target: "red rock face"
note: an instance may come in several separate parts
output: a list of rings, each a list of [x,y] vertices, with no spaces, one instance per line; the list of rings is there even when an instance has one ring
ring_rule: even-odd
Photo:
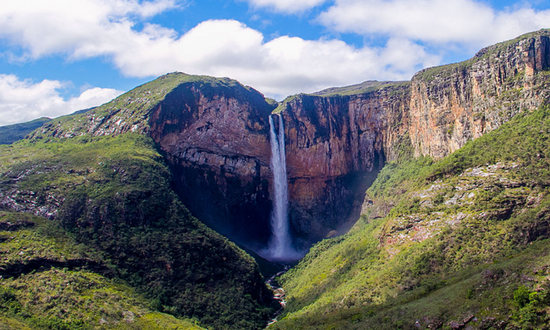
[[[268,181],[271,173],[269,167],[270,153],[268,117],[273,107],[268,105],[261,94],[241,87],[227,88],[200,87],[195,84],[186,84],[178,87],[165,98],[150,115],[150,134],[159,144],[165,154],[174,174],[177,190],[185,205],[200,219],[218,231],[247,246],[254,248],[267,242],[270,234],[269,217],[271,206]]]
[[[438,71],[433,69],[420,72],[413,77],[411,88],[409,135],[416,155],[429,155],[435,158],[441,158],[462,147],[467,141],[477,138],[489,131],[494,130],[520,112],[535,109],[548,99],[547,75],[536,75],[550,67],[550,42],[547,32],[512,43],[507,46],[497,45],[482,50],[469,62],[443,67]]]
[[[365,192],[383,165],[386,157],[384,148],[391,125],[396,117],[390,117],[394,110],[403,112],[408,99],[407,89],[400,86],[381,90],[367,94],[350,96],[301,96],[290,102],[282,113],[285,121],[287,165],[289,181],[290,219],[295,236],[302,238],[305,245],[325,237],[329,232],[333,235],[345,232],[357,219]]]

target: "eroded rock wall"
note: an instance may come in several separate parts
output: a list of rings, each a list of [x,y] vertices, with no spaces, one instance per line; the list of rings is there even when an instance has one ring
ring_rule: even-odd
[[[460,148],[467,142],[497,128],[522,111],[535,109],[548,100],[549,92],[547,87],[548,75],[542,73],[550,67],[550,40],[548,31],[541,31],[529,37],[500,44],[483,49],[471,60],[451,65],[423,70],[414,76],[411,83],[410,122],[408,130],[412,144],[415,149],[415,156],[428,155],[437,158],[441,158]]]
[[[385,161],[390,161],[409,156],[429,156],[439,159],[462,147],[467,142],[497,128],[522,111],[532,111],[549,100],[550,37],[548,31],[543,30],[523,37],[483,49],[471,60],[455,64],[423,70],[414,76],[410,83],[383,84],[371,91],[345,95],[351,88],[331,89],[332,95],[298,95],[287,101],[282,111],[287,137],[287,162],[290,185],[290,216],[294,233],[313,242],[327,235],[342,233],[358,219],[359,210],[357,204]]]
[[[269,167],[270,153],[268,117],[273,107],[268,104],[260,93],[240,86],[229,88],[199,86],[195,84],[184,84],[173,90],[151,113],[149,120],[150,134],[159,144],[173,172],[176,188],[185,205],[200,219],[216,230],[240,243],[253,248],[263,245],[270,236],[269,216],[271,208],[271,203],[269,182],[271,174]]]
[[[408,90],[406,84],[399,84],[365,94],[345,96],[336,95],[330,96],[301,95],[288,102],[281,113],[285,121],[287,165],[289,184],[290,213],[291,229],[296,237],[301,238],[306,245],[328,236],[344,233],[357,219],[365,192],[385,162],[387,151],[384,146],[402,129],[396,123],[402,119],[400,114],[405,112],[408,105]]]

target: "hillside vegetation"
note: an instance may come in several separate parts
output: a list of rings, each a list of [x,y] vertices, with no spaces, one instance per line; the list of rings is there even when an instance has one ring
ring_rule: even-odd
[[[113,267],[102,259],[102,254],[77,242],[54,223],[46,219],[22,213],[0,212],[0,246],[2,253],[0,264],[0,273],[2,277],[0,284],[0,329],[167,329],[202,329],[191,322],[177,319],[173,316],[152,311],[150,302],[119,280],[113,279]]]
[[[518,115],[512,121],[474,141],[468,142],[465,147],[437,162],[426,157],[387,164],[368,192],[362,218],[347,235],[323,241],[317,244],[299,264],[280,279],[288,297],[287,308],[272,329],[387,329],[464,328],[468,326],[481,329],[547,329],[550,321],[550,190],[550,108],[543,107],[531,113]]]
[[[208,228],[190,215],[170,187],[171,175],[151,139],[137,134],[128,133],[112,137],[91,137],[87,135],[66,139],[53,138],[35,141],[24,140],[12,145],[0,147],[0,206],[7,209],[40,215],[53,219],[85,250],[98,251],[89,255],[96,265],[106,265],[111,276],[134,288],[148,300],[151,309],[181,317],[195,318],[202,324],[215,329],[257,329],[263,327],[272,310],[268,306],[272,298],[264,284],[257,265],[252,258],[226,239]],[[30,281],[55,281],[63,265],[52,263],[52,270],[35,274],[17,274],[17,269],[12,271],[17,278],[28,277]],[[78,277],[82,285],[88,281],[104,281],[97,274],[62,272],[68,278]],[[84,297],[74,299],[64,294],[55,295],[55,305],[64,300],[76,310]],[[20,255],[41,250],[30,243]],[[62,260],[73,258],[62,250],[56,258]],[[51,244],[53,250],[63,249],[53,240]],[[35,303],[18,300],[24,306]],[[28,294],[17,289],[15,295]],[[67,323],[72,321],[57,314]],[[9,287],[15,288],[20,284],[15,283]]]

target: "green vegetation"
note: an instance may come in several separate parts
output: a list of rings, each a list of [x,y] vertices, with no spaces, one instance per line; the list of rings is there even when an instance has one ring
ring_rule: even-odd
[[[28,122],[0,127],[0,144],[11,144],[24,138],[28,134],[37,128],[51,121],[51,119],[46,117],[42,117]]]
[[[45,241],[41,246],[49,246],[50,250],[36,246],[30,241],[23,246],[19,241],[5,247],[20,252],[7,258],[16,262],[28,254],[58,260],[77,257],[75,253],[85,253],[85,259],[96,265],[107,265],[115,278],[122,280],[149,299],[154,310],[184,317],[198,319],[200,323],[216,329],[255,329],[263,327],[272,310],[269,306],[271,296],[264,284],[257,265],[250,256],[191,216],[170,187],[171,175],[151,139],[137,134],[124,134],[113,137],[106,136],[92,138],[86,135],[69,139],[25,140],[9,146],[0,146],[0,179],[4,206],[53,217],[78,242],[77,249],[66,249],[58,242]]]
[[[387,164],[367,193],[374,202],[351,231],[347,235],[321,242],[293,269],[280,279],[287,294],[287,307],[273,329],[363,329],[367,328],[388,329],[441,328],[465,327],[488,328],[500,326],[512,329],[545,329],[550,319],[549,279],[550,269],[550,232],[548,225],[550,214],[550,107],[544,107],[531,113],[518,115],[510,122],[472,142],[446,158],[436,162],[426,157]]]
[[[271,113],[279,113],[285,110],[289,110],[292,103],[299,102],[297,103],[304,102],[304,99],[308,99],[337,97],[346,97],[354,95],[364,95],[376,92],[386,91],[390,97],[394,97],[403,93],[403,87],[406,87],[410,85],[410,81],[398,82],[389,82],[367,81],[360,84],[348,86],[331,88],[310,94],[301,93],[287,97],[281,102],[277,106]]]
[[[271,112],[274,113],[279,113],[284,110],[286,110],[289,106],[290,103],[300,99],[302,97],[308,94],[297,94],[288,97],[283,100],[282,102],[278,103],[277,107]]]
[[[102,258],[102,254],[82,244],[79,244],[60,227],[47,219],[20,213],[0,212],[0,246],[2,253],[0,264],[1,279],[0,288],[0,329],[166,329],[168,325],[175,329],[201,329],[190,321],[179,320],[170,315],[151,311],[150,302],[122,282],[112,278],[112,265],[107,265]]]
[[[354,95],[365,94],[387,88],[395,89],[401,87],[410,85],[410,81],[391,82],[367,81],[359,84],[348,86],[331,88],[320,91],[312,94],[318,96],[330,96],[341,95],[339,96]]]

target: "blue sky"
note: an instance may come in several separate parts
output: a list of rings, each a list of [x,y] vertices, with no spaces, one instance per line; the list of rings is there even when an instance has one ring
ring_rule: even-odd
[[[43,116],[54,117],[106,102],[123,92],[166,73],[175,71],[234,78],[279,101],[290,94],[316,91],[328,87],[348,85],[368,80],[408,80],[421,68],[465,60],[472,56],[482,47],[513,38],[527,32],[550,27],[550,2],[540,0],[512,1],[480,0],[203,0],[0,0],[0,125],[22,122]]]

